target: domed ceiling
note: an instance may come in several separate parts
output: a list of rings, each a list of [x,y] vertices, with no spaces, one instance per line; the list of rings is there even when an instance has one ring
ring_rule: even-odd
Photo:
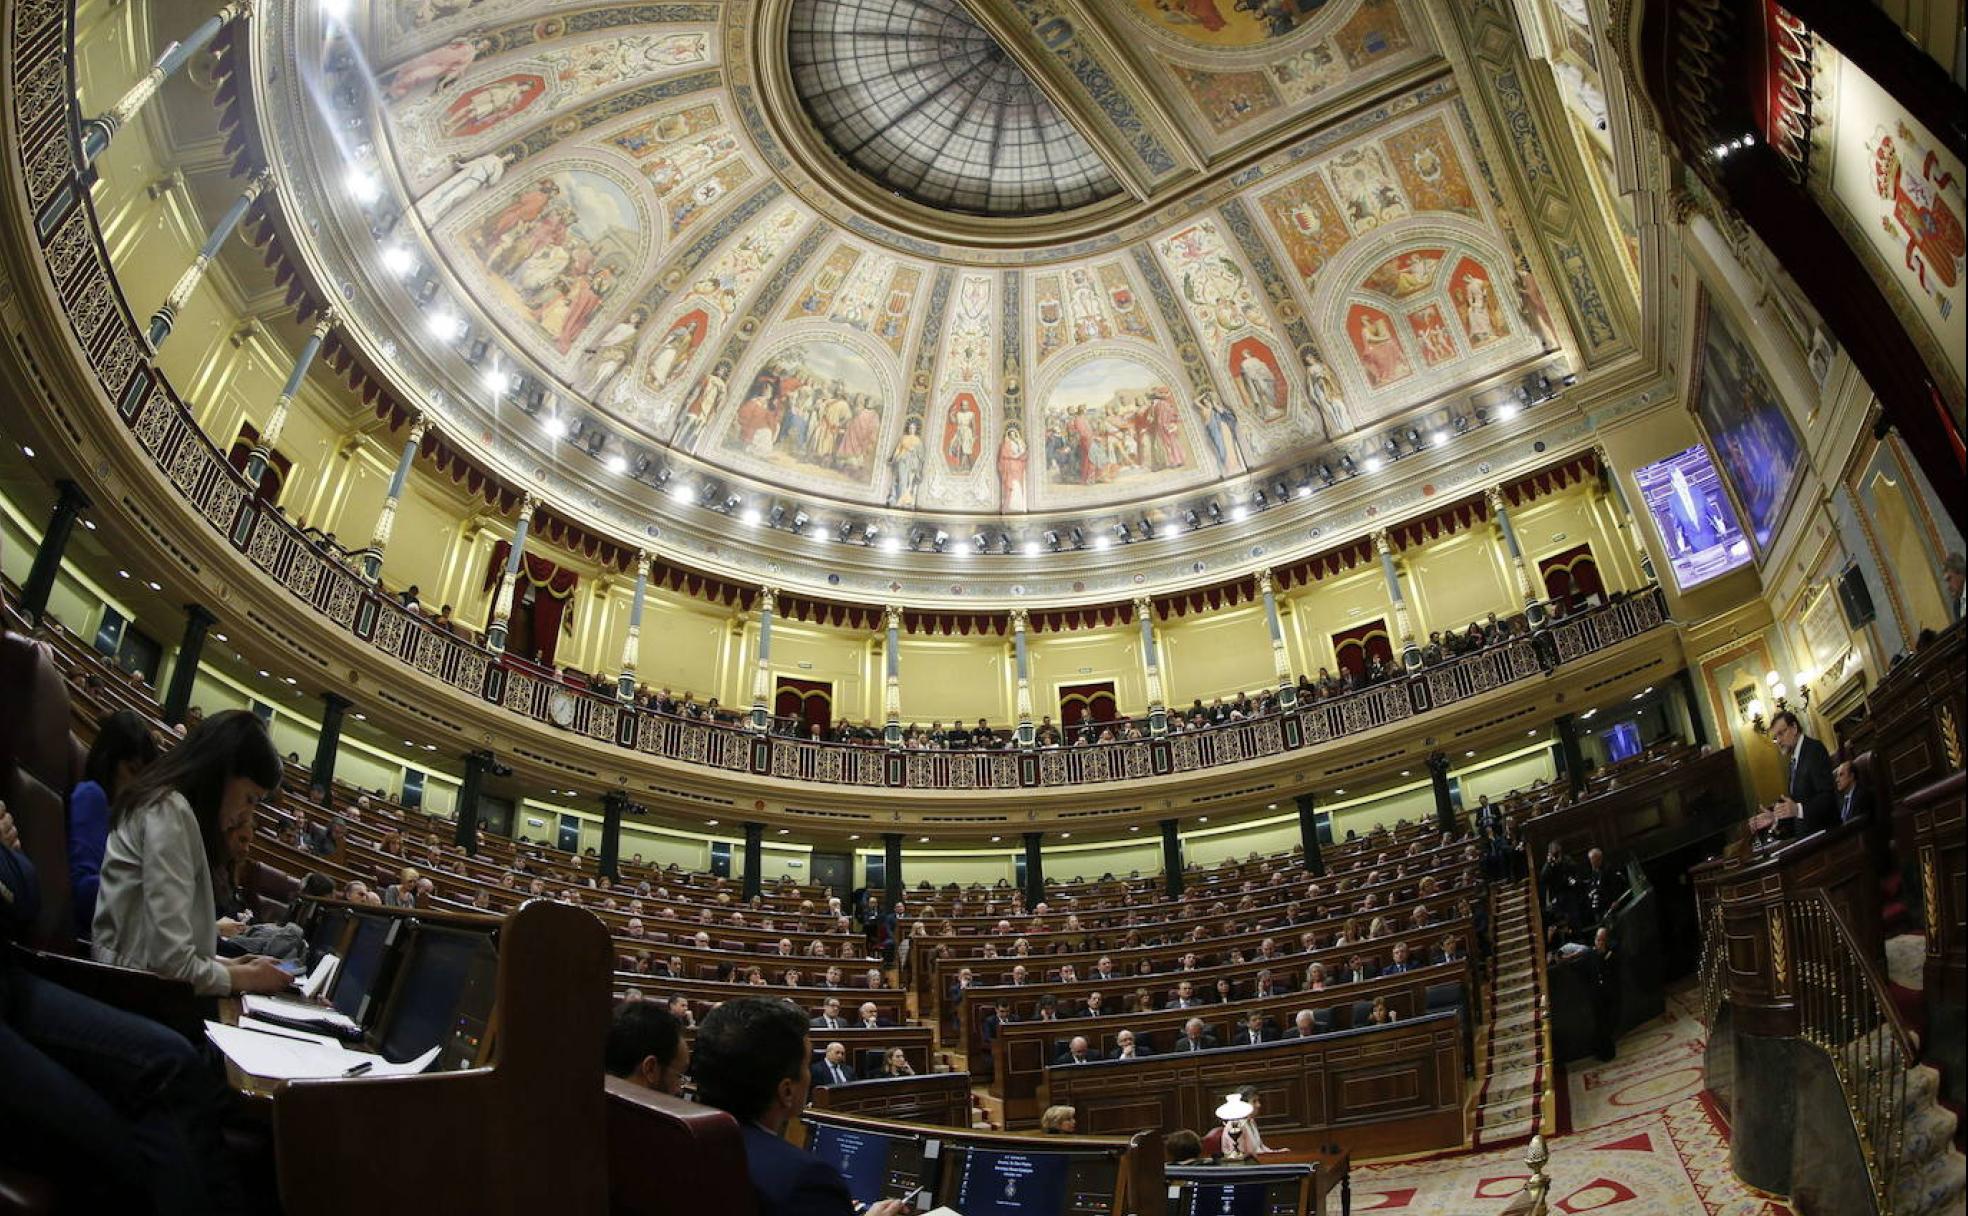
[[[287,15],[302,51],[259,49],[269,79],[287,55],[302,86],[258,103],[274,149],[302,138],[319,165],[350,164],[349,188],[322,190],[321,206],[344,220],[336,241],[315,227],[316,255],[346,295],[352,329],[395,314],[397,335],[367,335],[448,418],[471,417],[490,447],[562,443],[557,458],[611,503],[685,495],[751,516],[774,505],[880,521],[890,535],[993,523],[1013,530],[1171,515],[1201,494],[1235,501],[1315,484],[1318,467],[1380,450],[1391,428],[1445,431],[1534,374],[1584,373],[1631,347],[1618,328],[1625,282],[1604,261],[1606,219],[1569,187],[1550,134],[1498,127],[1476,94],[1525,62],[1515,46],[1488,47],[1498,67],[1466,86],[1469,31],[1418,0],[1121,0],[1099,5],[1033,0],[819,0],[579,6],[501,0],[386,0],[339,18],[304,7]]]

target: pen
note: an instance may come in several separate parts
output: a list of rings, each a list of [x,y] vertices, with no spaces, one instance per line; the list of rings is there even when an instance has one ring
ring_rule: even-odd
[[[234,1028],[264,1035],[313,1045],[316,1040],[295,1035],[285,1034],[253,1026],[239,1025]]]
[[[351,1066],[342,1073],[343,1077],[354,1077],[364,1075],[373,1068],[373,1061],[364,1061]]]

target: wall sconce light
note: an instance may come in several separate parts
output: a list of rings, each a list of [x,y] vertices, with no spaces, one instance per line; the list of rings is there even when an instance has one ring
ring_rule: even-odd
[[[1767,734],[1769,720],[1779,713],[1786,712],[1801,713],[1807,711],[1811,700],[1810,675],[1806,672],[1797,673],[1795,690],[1786,685],[1777,671],[1771,670],[1766,673],[1764,682],[1770,699],[1768,704],[1760,697],[1753,697],[1744,705],[1745,723],[1758,734]]]

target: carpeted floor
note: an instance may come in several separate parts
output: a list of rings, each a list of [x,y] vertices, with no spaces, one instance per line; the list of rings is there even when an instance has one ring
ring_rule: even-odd
[[[1624,1216],[1788,1216],[1794,1209],[1738,1182],[1729,1169],[1726,1120],[1701,1090],[1702,1028],[1690,1009],[1691,993],[1671,994],[1667,1014],[1625,1036],[1614,1061],[1604,1064],[1588,1061],[1567,1072],[1569,1121],[1560,1120],[1565,1133],[1548,1138],[1551,1211],[1570,1214],[1604,1212]],[[1353,1212],[1410,1212],[1418,1216],[1482,1216],[1502,1210],[1528,1177],[1523,1145],[1394,1165],[1354,1167]]]

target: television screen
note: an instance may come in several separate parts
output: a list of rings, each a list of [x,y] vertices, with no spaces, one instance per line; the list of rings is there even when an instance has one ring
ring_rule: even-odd
[[[952,1206],[964,1216],[1057,1216],[1064,1211],[1069,1158],[1062,1154],[1038,1152],[1010,1152],[972,1148],[964,1154]]]
[[[1621,722],[1601,733],[1610,763],[1616,763],[1639,753],[1642,748],[1638,726],[1632,722]]]
[[[812,1125],[807,1148],[817,1157],[839,1169],[847,1183],[850,1194],[855,1203],[866,1206],[884,1198],[907,1198],[923,1185],[923,1142],[918,1136],[902,1137],[815,1121]]]
[[[1644,504],[1662,540],[1678,589],[1685,591],[1752,561],[1751,547],[1705,447],[1698,445],[1636,470],[1634,474]]]

